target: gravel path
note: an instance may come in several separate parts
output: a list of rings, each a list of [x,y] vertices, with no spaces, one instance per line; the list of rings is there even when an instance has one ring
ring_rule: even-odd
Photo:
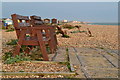
[[[67,65],[57,64],[58,63],[53,64],[47,63],[41,63],[37,62],[39,63],[35,62],[37,63],[29,62],[24,62],[20,63],[10,64],[5,64],[2,66],[2,70],[5,72],[69,72],[69,68],[68,70]]]

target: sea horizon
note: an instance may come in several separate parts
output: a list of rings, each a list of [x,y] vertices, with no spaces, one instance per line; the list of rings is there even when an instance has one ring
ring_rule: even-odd
[[[87,23],[87,24],[92,25],[118,25],[118,23],[116,22],[108,22],[104,23],[106,22],[100,23],[102,22],[98,23],[100,22],[95,22],[91,23]],[[120,25],[120,24],[119,23],[119,25]]]

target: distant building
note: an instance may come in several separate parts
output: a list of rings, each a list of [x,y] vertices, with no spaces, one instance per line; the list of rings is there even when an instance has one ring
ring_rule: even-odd
[[[63,23],[67,23],[69,21],[67,20],[62,20]]]
[[[10,25],[13,25],[13,23],[11,19],[9,18],[2,18],[2,27],[8,29],[9,24]]]
[[[13,24],[12,20],[8,18],[8,19],[5,20],[5,23],[9,24],[7,25],[12,25]]]
[[[79,21],[69,21],[69,23],[82,23]]]
[[[4,26],[8,25],[12,25],[13,23],[11,19],[7,18],[3,18],[2,20],[4,24]]]

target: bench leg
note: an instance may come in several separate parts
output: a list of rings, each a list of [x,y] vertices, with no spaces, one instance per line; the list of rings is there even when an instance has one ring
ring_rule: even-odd
[[[36,33],[37,33],[37,36],[39,43],[42,54],[44,62],[45,61],[49,61],[48,55],[46,49],[45,42],[44,44],[43,39],[41,31],[38,30]]]
[[[33,46],[29,47],[27,47],[27,50],[26,48],[25,53],[30,54],[30,52],[33,48]]]
[[[46,34],[46,37],[50,37],[51,38],[48,42],[48,45],[49,43],[51,53],[54,53],[54,43],[53,39],[51,35],[51,30],[45,30]]]
[[[19,45],[17,45],[14,52],[13,56],[19,55],[20,54],[20,50],[21,46]]]
[[[54,26],[51,30],[52,43],[54,47],[54,51],[56,51],[57,47],[57,40],[54,28]]]
[[[17,46],[16,46],[14,54],[13,53],[14,56],[19,55],[21,46],[23,41],[25,37],[25,30],[23,30],[22,32],[21,30],[20,36],[18,40]]]

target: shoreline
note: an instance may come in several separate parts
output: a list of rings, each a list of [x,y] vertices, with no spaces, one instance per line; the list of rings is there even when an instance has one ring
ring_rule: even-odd
[[[98,24],[98,25],[103,26],[120,26],[118,25],[102,25]],[[96,25],[97,27],[97,24],[86,24],[89,25]]]

